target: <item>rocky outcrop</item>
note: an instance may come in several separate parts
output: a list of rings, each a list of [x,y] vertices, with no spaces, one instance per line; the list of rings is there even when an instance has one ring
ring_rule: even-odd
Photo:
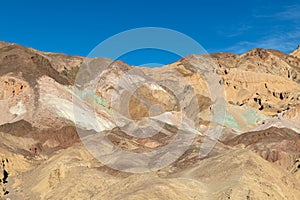
[[[287,169],[292,165],[296,158],[300,157],[300,135],[289,129],[272,127],[266,130],[244,133],[226,142],[226,144],[233,146],[242,145],[246,148],[251,150],[255,152],[265,159],[269,161],[277,164],[281,166],[285,169]]]
[[[300,61],[292,56],[287,55],[278,51],[259,49],[254,49],[239,56],[225,53],[213,54],[212,56],[216,61],[219,67],[219,73],[222,74],[223,80],[222,84],[224,84],[228,102],[237,105],[248,105],[268,115],[274,115],[287,109],[292,105],[298,105],[300,97],[299,84]]]
[[[1,173],[0,180],[0,189],[3,191],[1,191],[3,196],[8,195],[9,193],[9,192],[6,187],[7,186],[9,174],[6,167],[6,164],[9,162],[8,159],[2,159],[1,161],[1,165],[0,169]]]

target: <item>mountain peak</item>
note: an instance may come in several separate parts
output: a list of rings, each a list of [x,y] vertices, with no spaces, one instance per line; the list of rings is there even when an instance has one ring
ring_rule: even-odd
[[[300,58],[300,43],[295,50],[289,55],[291,55],[295,57]]]
[[[0,41],[0,48],[2,48],[9,45],[11,44],[3,41]]]

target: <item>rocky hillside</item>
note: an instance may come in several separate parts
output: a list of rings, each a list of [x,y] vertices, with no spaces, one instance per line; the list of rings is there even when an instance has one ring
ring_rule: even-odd
[[[123,62],[102,58],[94,59],[68,55],[42,52],[15,44],[0,42],[0,199],[178,199],[300,199],[300,176],[299,172],[300,144],[300,121],[299,117],[300,97],[300,60],[299,47],[289,55],[275,50],[254,49],[241,55],[229,53],[219,53],[208,55],[192,55],[160,68],[134,67]],[[132,155],[140,155],[140,160],[135,160]],[[124,150],[135,154],[123,154]]]

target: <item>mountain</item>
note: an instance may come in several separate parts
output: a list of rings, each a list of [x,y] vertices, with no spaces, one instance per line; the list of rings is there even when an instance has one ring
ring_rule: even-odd
[[[300,199],[300,176],[299,172],[300,146],[300,120],[299,116],[300,100],[300,65],[299,48],[289,55],[276,50],[264,49],[254,49],[241,55],[229,53],[218,53],[207,55],[191,55],[159,68],[152,68],[131,66],[121,61],[115,61],[105,58],[89,58],[42,52],[16,44],[0,42],[0,171],[0,199],[178,199]]]

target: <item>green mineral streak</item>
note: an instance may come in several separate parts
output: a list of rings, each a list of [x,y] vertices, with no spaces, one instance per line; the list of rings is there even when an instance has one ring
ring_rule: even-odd
[[[94,95],[94,99],[98,102],[97,103],[106,107],[109,107],[109,104],[103,99],[99,97]]]
[[[95,95],[95,93],[91,91],[82,91],[78,90],[74,91],[67,87],[66,86],[66,90],[70,91],[73,94],[81,98],[82,99],[86,99],[90,98],[96,101],[97,104],[102,105],[97,107],[99,108],[102,107],[100,106],[109,107],[109,104],[103,99]]]
[[[269,118],[269,117],[251,108],[247,108],[246,110],[242,111],[241,110],[240,116],[246,124],[251,125],[256,125],[256,124]],[[235,118],[234,116],[227,112],[224,121],[224,125],[233,129],[237,130],[241,130],[242,127],[241,126]]]
[[[79,93],[77,93],[79,97],[84,99],[89,98],[94,99],[97,103],[98,104],[103,105],[101,106],[109,107],[109,104],[103,99],[95,95],[96,94],[90,91],[82,91]]]
[[[243,118],[245,119],[248,124],[256,124],[261,121],[268,119],[268,118],[270,118],[265,115],[253,109],[250,109],[248,112],[242,113]]]
[[[234,130],[239,130],[240,128],[240,127],[235,119],[231,114],[227,113],[226,113],[224,121],[224,125],[231,128],[236,129]]]

